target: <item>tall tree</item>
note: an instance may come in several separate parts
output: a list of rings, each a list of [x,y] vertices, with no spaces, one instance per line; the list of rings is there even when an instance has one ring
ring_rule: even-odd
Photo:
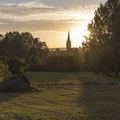
[[[24,43],[21,39],[21,36],[19,32],[15,31],[14,32],[10,32],[5,34],[5,36],[2,41],[1,46],[0,50],[1,48],[1,53],[2,55],[11,56],[16,56],[20,58],[24,58],[26,54],[26,51]]]
[[[90,35],[88,38],[86,36],[87,42],[86,41],[87,47],[87,51],[89,54],[89,58],[91,61],[93,65],[91,66],[94,66],[95,70],[101,71],[101,69],[106,72],[108,72],[112,71],[113,65],[114,67],[115,75],[117,78],[118,74],[118,69],[120,54],[120,21],[119,23],[120,17],[120,7],[119,0],[109,0],[103,5],[102,3],[95,12],[95,16],[94,18],[88,26],[88,30],[89,30],[91,34]]]

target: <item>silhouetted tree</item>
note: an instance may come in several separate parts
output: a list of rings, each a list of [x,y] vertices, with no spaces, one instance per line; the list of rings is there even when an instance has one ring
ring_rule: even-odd
[[[9,56],[7,57],[15,56],[22,59],[26,59],[30,57],[32,55],[38,56],[39,57],[43,59],[46,58],[48,50],[47,45],[46,43],[39,40],[39,38],[34,38],[31,33],[27,32],[24,32],[20,33],[16,31],[12,32],[10,32],[5,34],[5,36],[0,35],[0,56]]]
[[[84,53],[85,56],[87,54],[89,58],[85,58],[87,62],[88,60],[90,65],[91,64],[92,67],[95,72],[103,71],[103,72],[108,74],[108,73],[112,71],[113,65],[114,67],[115,75],[117,78],[118,74],[118,68],[120,56],[120,18],[120,7],[119,0],[109,0],[104,4],[106,5],[101,4],[95,12],[95,16],[94,18],[88,26],[88,31],[89,29],[90,33],[89,37],[86,37],[86,43],[83,43]]]
[[[26,51],[24,43],[21,39],[21,36],[19,32],[15,31],[16,32],[10,32],[5,34],[5,36],[1,42],[0,51],[1,49],[1,55],[7,56],[11,57],[9,56],[16,56],[20,58],[24,58],[26,55]]]

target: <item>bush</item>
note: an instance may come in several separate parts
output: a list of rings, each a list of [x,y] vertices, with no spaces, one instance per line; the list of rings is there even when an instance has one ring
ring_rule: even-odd
[[[23,73],[24,69],[25,69],[25,65],[24,61],[23,61],[20,59],[13,57],[11,58],[9,58],[7,62],[8,66],[9,66],[9,70],[12,74]]]
[[[6,56],[0,56],[0,60],[1,62],[6,64],[7,63],[8,57]]]
[[[30,56],[28,60],[28,63],[31,65],[40,65],[42,63],[39,57],[35,56]]]
[[[2,76],[4,79],[8,78],[12,76],[11,72],[9,70],[9,66],[1,61],[0,62],[0,72]]]

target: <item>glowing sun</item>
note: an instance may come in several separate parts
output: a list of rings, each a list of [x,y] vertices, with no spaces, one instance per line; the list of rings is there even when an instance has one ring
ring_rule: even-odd
[[[72,29],[70,33],[71,35],[72,46],[74,47],[78,47],[82,45],[83,40],[85,40],[84,36],[89,36],[90,33],[87,29],[87,25],[83,25],[85,26],[79,26]]]

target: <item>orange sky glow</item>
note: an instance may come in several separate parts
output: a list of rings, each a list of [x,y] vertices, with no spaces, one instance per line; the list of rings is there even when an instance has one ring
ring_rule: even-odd
[[[68,31],[69,29],[72,43],[72,47],[79,47],[84,39],[84,36],[89,34],[88,30],[87,32],[87,27],[88,23],[92,20],[94,16],[94,12],[97,8],[100,2],[104,2],[107,0],[100,0],[102,1],[96,0],[87,0],[83,2],[82,0],[71,0],[60,0],[63,2],[58,2],[58,0],[20,0],[1,0],[0,3],[0,33],[5,34],[6,32],[13,31],[26,32],[30,32],[32,33],[34,37],[39,37],[41,41],[45,41],[47,44],[49,48],[53,48],[66,47],[66,43]]]

